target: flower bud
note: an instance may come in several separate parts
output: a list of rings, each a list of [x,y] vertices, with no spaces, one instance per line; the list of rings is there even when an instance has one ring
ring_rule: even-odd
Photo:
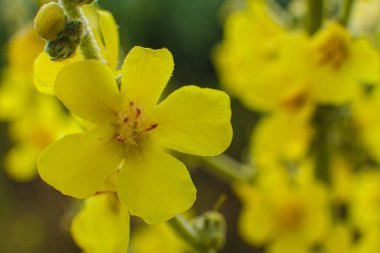
[[[70,39],[66,38],[61,38],[53,41],[49,41],[46,45],[45,51],[52,59],[53,60],[61,60],[69,57],[73,55],[75,52],[77,48],[78,44],[71,41]]]
[[[66,20],[64,11],[59,4],[54,2],[50,2],[50,3],[43,5],[37,14],[34,21],[35,28],[39,36],[44,39],[49,41],[56,39],[59,33],[64,29]]]
[[[196,217],[193,221],[193,227],[197,230],[201,237],[204,245],[206,248],[210,248],[216,250],[218,250],[224,245],[226,233],[226,225],[224,217],[218,212],[214,211],[209,211],[200,216]]]

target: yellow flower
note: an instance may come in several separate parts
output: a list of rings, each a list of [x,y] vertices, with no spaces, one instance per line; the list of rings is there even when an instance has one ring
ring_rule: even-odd
[[[43,49],[43,41],[39,39],[31,24],[24,27],[14,35],[13,35],[8,44],[7,53],[7,67],[1,71],[0,100],[0,120],[12,120],[18,118],[28,109],[35,93],[32,83],[32,69],[34,60]]]
[[[106,193],[96,195],[86,200],[83,207],[80,211],[74,218],[71,227],[71,233],[75,241],[85,253],[123,253],[127,252],[128,247],[130,227],[128,210],[121,204],[115,195]]]
[[[277,108],[285,101],[289,100],[298,95],[303,88],[304,84],[303,80],[299,77],[302,72],[297,69],[299,66],[293,61],[293,57],[288,57],[288,46],[306,43],[306,34],[298,31],[290,32],[280,24],[274,20],[266,5],[265,1],[257,0],[246,1],[248,5],[246,9],[233,13],[226,21],[224,31],[224,39],[221,45],[219,45],[215,52],[215,63],[223,86],[232,94],[242,100],[245,105],[255,110],[265,111]]]
[[[332,21],[327,23],[321,30],[309,38],[303,31],[289,30],[274,20],[269,14],[264,1],[253,1],[248,1],[248,6],[245,10],[232,14],[225,22],[224,39],[221,45],[216,49],[215,62],[222,83],[226,89],[236,96],[249,108],[260,111],[268,111],[282,109],[287,103],[303,96],[314,103],[341,105],[353,101],[361,92],[363,84],[376,84],[380,78],[380,66],[378,52],[365,38],[355,38],[341,25]]]
[[[43,51],[44,43],[38,36],[32,25],[28,25],[19,30],[11,39],[7,51],[8,64],[13,68],[15,68],[20,71],[29,72],[28,74],[31,74],[33,66],[33,63],[37,56]]]
[[[116,71],[119,59],[119,35],[116,23],[111,13],[103,10],[96,10],[91,6],[83,6],[82,8],[89,20],[89,23],[99,46],[102,54],[105,58],[109,67]],[[43,52],[37,58],[34,63],[34,84],[39,92],[47,94],[53,94],[53,87],[57,76],[59,72],[64,66],[77,61],[84,60],[84,59],[78,49],[75,55],[62,61],[53,61],[47,53]]]
[[[44,151],[37,162],[40,175],[44,180],[65,194],[84,199],[94,194],[105,180],[121,166],[121,170],[117,176],[117,191],[121,201],[125,204],[133,215],[139,216],[151,224],[164,222],[178,213],[186,211],[194,202],[196,191],[184,164],[165,152],[165,148],[196,155],[206,156],[217,155],[224,151],[231,142],[232,132],[230,121],[231,114],[229,97],[223,92],[210,89],[202,89],[195,86],[186,86],[172,93],[163,102],[156,104],[171,75],[174,65],[171,53],[167,49],[155,50],[135,47],[128,54],[123,65],[121,93],[118,89],[112,70],[102,63],[92,60],[76,62],[65,67],[58,75],[54,90],[59,99],[76,115],[97,125],[85,134],[69,135],[53,144]]]
[[[4,120],[9,121],[14,120],[18,118],[23,115],[30,105],[34,98],[35,93],[31,79],[32,79],[31,74],[21,73],[15,69],[10,67],[5,67],[1,72],[0,98],[0,120]]]
[[[307,252],[314,245],[323,242],[329,227],[329,211],[327,193],[323,185],[311,180],[294,180],[290,181],[286,171],[277,171],[274,173],[264,173],[258,179],[257,186],[242,186],[238,188],[238,192],[243,202],[243,208],[239,222],[239,230],[244,239],[248,242],[254,245],[266,245],[269,253],[294,252]]]
[[[313,130],[310,121],[314,111],[314,107],[309,104],[293,110],[279,110],[263,117],[256,126],[252,134],[250,143],[251,157],[258,166],[266,169],[276,167],[282,164],[297,162],[303,159],[309,150],[309,146],[313,136]]]
[[[67,134],[78,132],[80,132],[80,127],[73,118],[66,114],[58,103],[55,98],[49,97],[41,96],[36,98],[36,99],[29,109],[26,115],[10,123],[10,138],[14,143],[15,146],[11,148],[6,156],[5,165],[7,174],[13,179],[17,181],[28,181],[34,179],[37,174],[36,162],[38,154],[51,143]]]
[[[361,92],[361,84],[375,84],[379,81],[380,67],[378,53],[365,38],[353,38],[345,28],[336,22],[329,22],[317,33],[310,39],[310,42],[305,51],[301,48],[295,46],[293,52],[293,57],[303,57],[298,64],[302,64],[309,82],[311,82],[310,88],[310,92],[315,101],[320,103],[324,103],[340,105],[354,100]]]
[[[133,234],[131,238],[130,246],[131,252],[138,253],[188,253],[193,252],[189,246],[185,243],[165,224],[161,224],[159,225],[151,226],[137,229]]]

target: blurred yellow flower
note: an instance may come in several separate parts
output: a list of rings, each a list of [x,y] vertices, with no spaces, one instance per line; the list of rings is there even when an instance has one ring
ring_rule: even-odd
[[[22,115],[28,108],[33,100],[35,93],[32,83],[32,72],[34,60],[43,49],[43,41],[37,37],[32,25],[28,25],[24,27],[14,35],[13,35],[8,44],[7,51],[7,66],[1,71],[0,100],[0,120],[11,120],[16,119]]]
[[[36,162],[38,154],[51,143],[67,134],[81,132],[81,128],[71,116],[64,112],[60,104],[52,97],[38,96],[28,111],[23,117],[10,123],[10,139],[14,142],[14,146],[11,148],[6,156],[5,163],[6,172],[11,178],[17,181],[28,181],[34,179],[37,174]]]
[[[361,92],[363,84],[377,84],[380,78],[380,65],[378,52],[369,42],[366,38],[355,38],[342,26],[338,23],[333,21],[327,22],[325,26],[314,35],[309,37],[302,31],[288,29],[275,20],[274,15],[271,16],[265,1],[253,1],[247,1],[248,5],[246,9],[234,13],[226,20],[224,28],[224,38],[221,44],[217,47],[214,58],[221,82],[231,94],[238,97],[245,105],[254,110],[261,111],[270,111],[285,107],[288,103],[302,97],[317,104],[341,105],[353,101]]]
[[[33,69],[33,63],[37,56],[42,52],[44,47],[44,43],[42,39],[38,38],[37,34],[32,25],[31,24],[25,26],[12,37],[9,43],[7,50],[7,57],[9,66],[18,70],[22,71],[31,75]]]
[[[272,16],[267,7],[265,1],[257,0],[246,1],[248,5],[246,9],[233,13],[226,21],[224,31],[224,41],[216,48],[214,60],[223,86],[233,95],[238,97],[247,106],[256,110],[271,110],[278,107],[282,103],[298,95],[303,88],[304,84],[297,71],[295,62],[290,58],[283,57],[288,54],[288,45],[296,45],[305,43],[306,35],[302,32],[290,32],[272,18]]]
[[[81,210],[74,218],[71,227],[71,233],[75,241],[83,251],[83,253],[126,253],[128,249],[130,227],[128,210],[122,205],[114,194],[103,193],[94,196],[86,200]]]
[[[279,110],[263,117],[256,126],[252,134],[250,146],[251,154],[251,158],[258,167],[263,169],[274,168],[284,164],[298,162],[303,159],[309,150],[309,146],[313,136],[313,129],[310,121],[314,111],[314,107],[309,104],[296,109],[286,110]]]
[[[315,181],[309,180],[290,180],[286,171],[277,171],[273,173],[263,173],[257,180],[257,185],[251,186],[246,185],[238,187],[238,192],[243,202],[243,208],[239,222],[239,230],[244,239],[248,242],[254,245],[261,245],[266,246],[268,253],[307,252],[316,244],[323,242],[329,227],[330,220],[329,207],[327,192],[324,186]]]
[[[186,86],[174,92],[160,103],[156,104],[172,73],[174,65],[171,53],[165,49],[156,50],[135,47],[128,54],[123,64],[121,92],[119,91],[112,70],[107,66],[95,60],[81,61],[65,66],[59,74],[54,89],[55,94],[74,114],[97,125],[85,134],[69,135],[51,145],[43,152],[38,161],[39,174],[45,181],[65,194],[80,198],[86,198],[98,191],[102,183],[122,165],[122,168],[117,176],[117,191],[121,201],[126,205],[132,214],[140,217],[150,224],[162,223],[178,213],[188,210],[195,200],[196,191],[185,165],[172,156],[165,152],[166,148],[195,155],[208,156],[220,154],[228,147],[232,139],[231,114],[229,97],[223,92],[210,89],[204,89],[194,86]]]
[[[300,56],[304,58],[299,63],[305,67],[304,71],[310,75],[306,78],[311,82],[311,93],[315,100],[321,103],[335,104],[338,105],[353,101],[361,92],[362,84],[377,84],[380,77],[380,66],[378,53],[365,38],[354,38],[342,25],[332,21],[327,23],[320,31],[310,38],[310,42],[306,52],[299,48],[294,47],[294,53],[295,57]]]

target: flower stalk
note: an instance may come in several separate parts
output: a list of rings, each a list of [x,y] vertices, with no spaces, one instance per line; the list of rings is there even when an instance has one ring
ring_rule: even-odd
[[[220,178],[229,182],[239,181],[244,182],[251,182],[257,173],[253,167],[239,162],[229,156],[224,154],[218,156],[212,157],[197,157],[206,170]]]
[[[84,27],[83,37],[81,39],[80,44],[80,48],[83,55],[86,59],[95,59],[105,63],[105,60],[100,53],[100,49],[96,42],[94,35],[88,23],[87,19],[78,5],[71,0],[59,0],[69,18],[81,21]]]
[[[345,0],[343,3],[343,5],[340,17],[340,23],[345,26],[347,26],[348,23],[351,15],[352,9],[354,4],[354,0]]]
[[[194,249],[199,253],[215,253],[215,249],[209,249],[203,245],[201,236],[199,234],[189,222],[187,219],[185,219],[182,215],[178,215],[168,221],[168,223],[175,232],[187,243]]]
[[[308,19],[306,23],[306,28],[310,36],[311,35],[312,35],[321,27],[323,15],[323,0],[308,0]]]

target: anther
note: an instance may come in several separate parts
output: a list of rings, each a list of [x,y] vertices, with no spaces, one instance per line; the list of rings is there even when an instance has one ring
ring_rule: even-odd
[[[129,102],[130,107],[134,107],[134,102]]]
[[[152,130],[158,127],[158,124],[152,124],[151,126],[142,131],[143,132],[147,132]]]
[[[141,114],[141,110],[138,108],[136,108],[136,118],[138,118]]]
[[[126,123],[129,121],[129,117],[127,115],[125,118],[124,116],[123,122]]]

